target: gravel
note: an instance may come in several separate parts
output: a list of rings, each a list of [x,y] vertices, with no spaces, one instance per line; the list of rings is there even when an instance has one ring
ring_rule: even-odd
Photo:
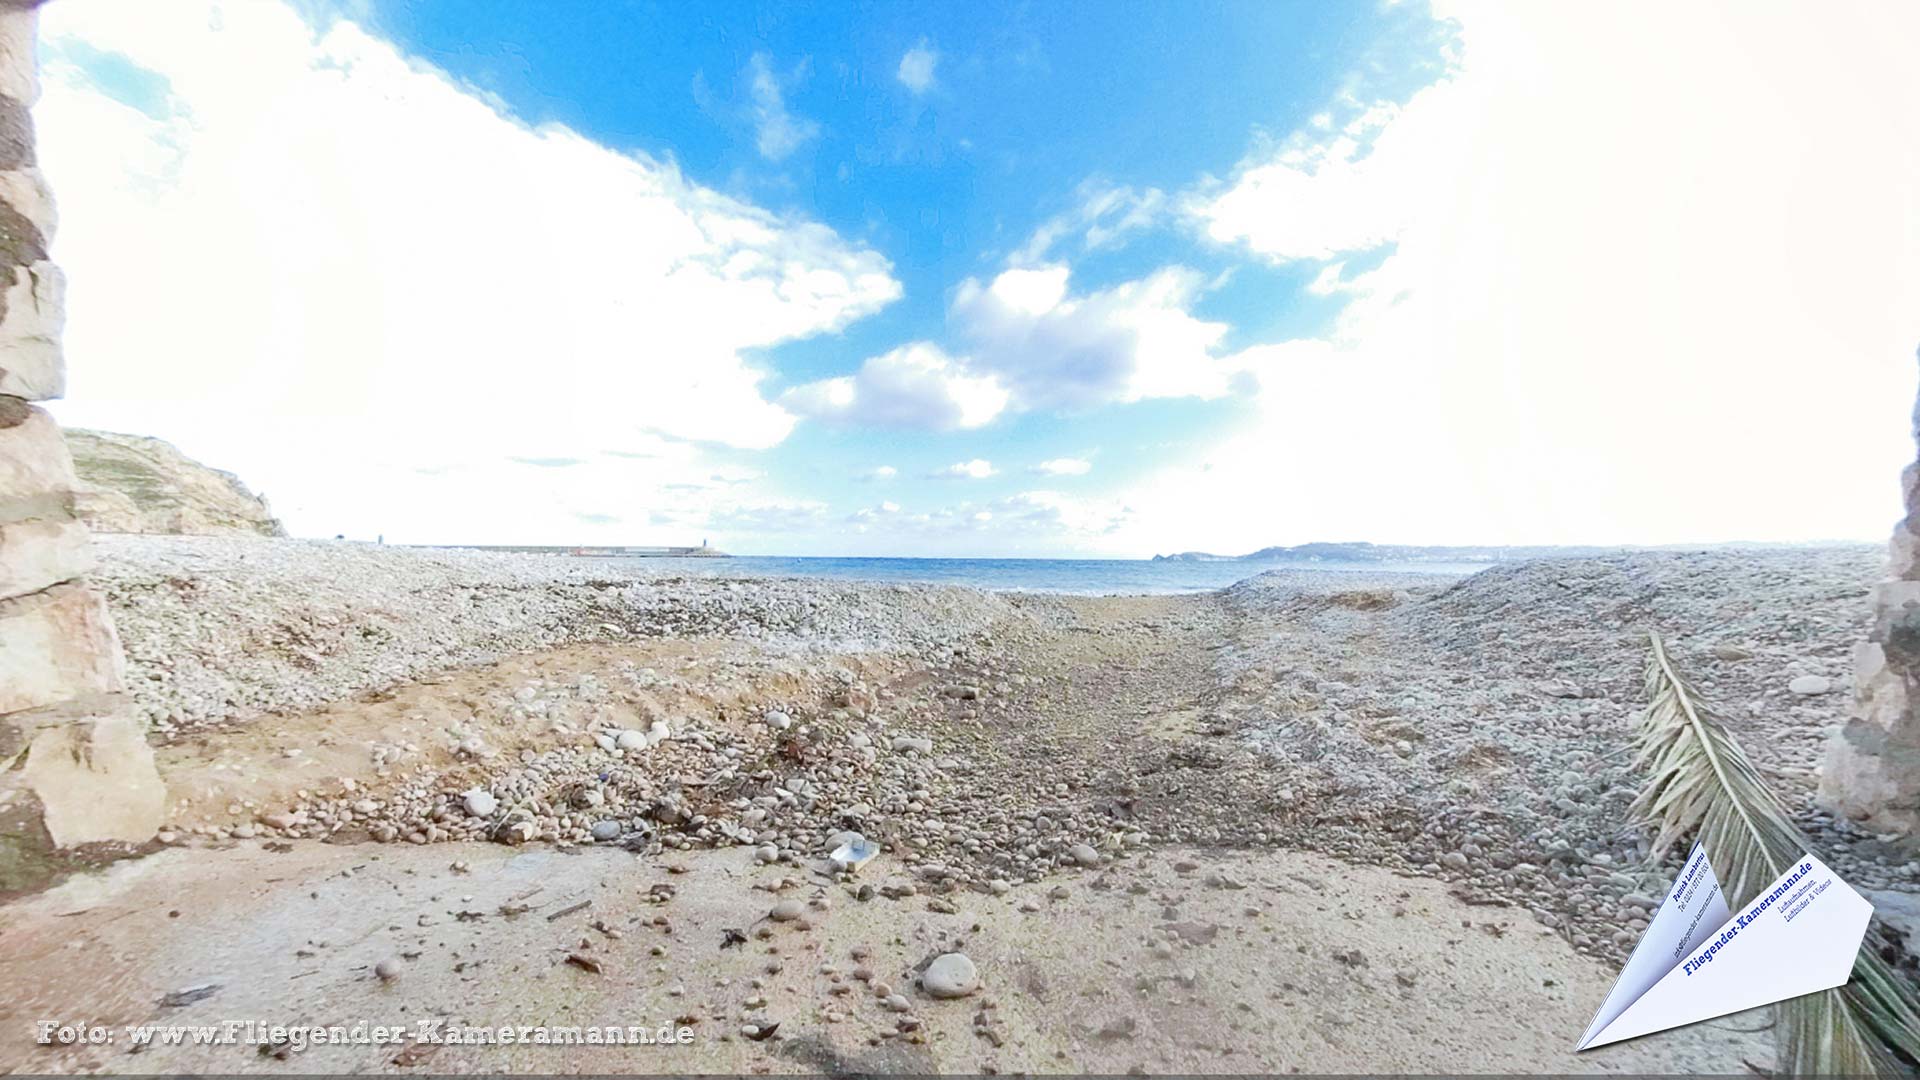
[[[474,708],[537,716],[553,725],[551,739],[510,756],[479,746],[448,766],[393,768],[375,790],[302,791],[258,827],[283,837],[617,845],[644,853],[736,845],[815,872],[838,873],[824,857],[848,829],[873,840],[882,856],[855,876],[859,896],[959,908],[960,893],[991,897],[1068,870],[1101,883],[1150,846],[1295,847],[1453,881],[1477,902],[1520,906],[1583,953],[1624,957],[1671,873],[1625,810],[1639,786],[1629,753],[1649,627],[1666,634],[1678,664],[1712,700],[1832,865],[1859,887],[1913,890],[1920,868],[1891,856],[1885,843],[1819,811],[1812,788],[1828,735],[1847,710],[1850,650],[1863,636],[1880,554],[1875,548],[1635,554],[1504,566],[1469,578],[1309,571],[1267,574],[1213,595],[1075,598],[805,581],[622,576],[566,559],[280,541],[108,537],[105,578],[134,661],[137,700],[170,724],[217,724],[554,644],[670,635],[735,637],[796,662],[788,692],[741,703],[734,714],[697,698],[642,731],[600,718],[605,709],[658,690],[663,677],[622,660],[579,680],[540,680]],[[888,686],[824,677],[838,651],[889,650],[912,659]],[[175,823],[170,833],[229,839],[254,834],[256,825]],[[798,925],[810,917],[802,904],[782,900],[768,918]],[[483,815],[463,801],[476,782],[496,803]],[[1810,695],[1792,689],[1802,677],[1824,678],[1834,692]],[[1239,887],[1213,874],[1206,888]]]
[[[570,643],[668,636],[746,638],[794,653],[940,651],[978,634],[1010,611],[1006,602],[989,594],[952,587],[883,585],[804,579],[685,577],[649,569],[644,559],[622,563],[566,557],[257,538],[104,535],[94,538],[101,566],[94,577],[105,591],[130,662],[130,682],[137,705],[161,733],[248,720],[263,713],[306,710],[443,671]]]
[[[1883,841],[1821,811],[1815,796],[1819,764],[1852,699],[1849,658],[1869,621],[1868,590],[1883,568],[1880,548],[1844,548],[1644,552],[1500,567],[1449,584],[1416,582],[1388,593],[1261,579],[1226,591],[1244,621],[1221,659],[1220,683],[1241,688],[1221,708],[1315,825],[1303,830],[1275,827],[1294,841],[1349,857],[1460,879],[1484,894],[1527,906],[1581,949],[1619,958],[1647,921],[1626,898],[1659,894],[1683,853],[1654,853],[1627,810],[1642,784],[1630,754],[1643,688],[1647,630],[1661,631],[1684,674],[1718,707],[1737,738],[1831,864],[1859,887],[1913,887],[1920,870]]]

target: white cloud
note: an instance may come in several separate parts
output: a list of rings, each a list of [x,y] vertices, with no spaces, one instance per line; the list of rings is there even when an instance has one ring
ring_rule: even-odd
[[[1322,279],[1352,300],[1332,338],[1253,349],[1238,358],[1261,382],[1258,421],[1143,482],[1128,498],[1139,512],[1115,545],[1125,550],[1226,549],[1351,536],[1386,541],[1630,542],[1881,537],[1899,512],[1898,468],[1914,454],[1907,435],[1920,326],[1920,157],[1920,70],[1906,60],[1920,37],[1920,9],[1898,4],[1836,8],[1648,5],[1591,9],[1501,3],[1459,7],[1463,48],[1457,71],[1407,103],[1287,144],[1195,208],[1215,236],[1279,261],[1394,244],[1375,270]]]
[[[1030,471],[1040,475],[1055,476],[1078,476],[1087,474],[1093,468],[1089,461],[1077,458],[1065,457],[1039,462],[1031,467]]]
[[[728,534],[746,537],[764,544],[770,540],[777,544],[794,533],[804,533],[818,528],[828,520],[828,509],[825,504],[814,500],[770,499],[727,506],[710,515],[709,520],[714,527]]]
[[[1033,535],[1064,538],[1069,536],[1076,547],[1101,546],[1104,538],[1122,528],[1133,512],[1120,501],[1110,498],[1079,498],[1048,490],[1021,492],[1002,501],[1000,508],[1002,519],[1013,529]]]
[[[989,501],[961,501],[921,513],[904,513],[892,503],[860,508],[845,517],[855,538],[841,537],[823,549],[840,553],[851,550],[887,553],[904,550],[961,556],[1006,555],[1063,555],[1111,544],[1113,534],[1127,523],[1132,512],[1115,498],[1080,498],[1045,490],[1022,492]]]
[[[1131,513],[1116,499],[1075,497],[1042,490],[986,499],[961,498],[926,510],[909,511],[891,499],[856,507],[840,516],[816,523],[809,533],[787,538],[788,552],[834,555],[896,555],[905,552],[937,557],[1045,556],[1061,557],[1110,543],[1112,534],[1127,521]]]
[[[1331,296],[1341,291],[1345,286],[1344,276],[1346,267],[1345,261],[1335,261],[1327,264],[1318,272],[1313,280],[1307,287],[1308,292],[1317,296]]]
[[[905,52],[900,60],[896,74],[899,81],[916,95],[924,94],[935,85],[935,70],[940,55],[923,39],[919,44]]]
[[[901,509],[900,505],[890,500],[885,500],[873,506],[860,508],[847,515],[845,520],[855,527],[856,532],[866,534],[875,528],[889,526]]]
[[[937,477],[984,479],[996,475],[996,471],[990,461],[977,458],[951,465],[933,474]]]
[[[1045,264],[1064,239],[1077,238],[1082,248],[1090,251],[1113,247],[1132,234],[1150,228],[1168,214],[1169,201],[1164,192],[1156,188],[1136,189],[1089,179],[1076,190],[1073,208],[1045,220],[1021,248],[1009,257],[1009,264],[1018,268]]]
[[[964,355],[953,355],[928,342],[915,342],[866,361],[857,373],[810,382],[786,392],[779,401],[791,411],[835,423],[930,430],[980,428],[1009,410],[1074,410],[1161,397],[1219,397],[1239,386],[1236,363],[1216,351],[1228,327],[1191,313],[1206,284],[1197,272],[1177,266],[1091,293],[1074,294],[1069,287],[1070,267],[1057,263],[1007,268],[987,281],[969,278],[958,287],[948,313],[949,327],[970,346]]]
[[[1277,153],[1243,165],[1230,184],[1219,190],[1207,189],[1187,204],[1212,240],[1240,244],[1278,261],[1329,258],[1341,253],[1376,248],[1394,239],[1409,220],[1415,193],[1408,189],[1442,145],[1436,145],[1437,134],[1421,116],[1433,108],[1435,89],[1418,94],[1405,108],[1383,105],[1361,111],[1344,129],[1332,135],[1312,128],[1293,134]]]
[[[896,467],[889,465],[880,465],[858,476],[857,479],[876,482],[890,481],[897,477],[898,471]]]
[[[807,67],[804,63],[785,79],[773,69],[771,59],[765,52],[757,52],[750,59],[747,71],[749,93],[752,101],[756,135],[756,147],[762,156],[772,161],[781,161],[818,135],[818,125],[809,119],[793,114],[787,106],[784,97],[785,88],[804,82]]]
[[[1069,268],[1062,264],[1006,270],[988,282],[968,279],[957,289],[949,320],[971,344],[969,366],[976,372],[997,377],[1019,407],[1076,409],[1157,397],[1218,396],[1230,389],[1233,371],[1214,354],[1228,326],[1196,318],[1190,310],[1200,294],[1204,280],[1192,270],[1170,266],[1144,278],[1078,296],[1069,292]]]
[[[868,359],[855,375],[830,378],[798,386],[781,397],[782,404],[797,413],[836,423],[854,423],[880,427],[946,430],[978,428],[993,420],[1007,406],[1009,395],[994,376],[967,373],[964,366],[930,343],[916,342]]]
[[[295,532],[437,539],[570,539],[574,513],[642,522],[657,514],[694,524],[721,496],[667,493],[659,484],[710,475],[722,451],[663,450],[646,431],[728,447],[767,448],[786,437],[794,417],[762,396],[749,352],[842,328],[901,295],[887,259],[812,222],[772,214],[689,181],[671,162],[605,148],[562,126],[528,127],[482,96],[345,21],[314,28],[282,4],[226,5],[100,0],[47,7],[42,16],[45,93],[36,110],[42,162],[63,211],[54,251],[70,277],[67,341],[73,376],[63,420],[164,436],[266,489]],[[143,94],[90,74],[85,59],[106,52],[146,74]],[[656,466],[598,454],[600,444],[622,452],[645,441]],[[581,467],[530,468],[507,458],[582,460]]]

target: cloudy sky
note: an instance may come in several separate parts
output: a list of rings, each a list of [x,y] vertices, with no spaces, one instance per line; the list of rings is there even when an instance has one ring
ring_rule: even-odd
[[[407,542],[697,543],[763,554],[1120,555],[1345,539],[1416,543],[1632,543],[1882,537],[1898,512],[1920,316],[1920,5],[1067,3],[835,5],[507,4],[435,0],[60,0],[42,12],[41,160],[62,208],[54,254],[69,274],[67,423],[161,436],[263,491],[294,533]]]

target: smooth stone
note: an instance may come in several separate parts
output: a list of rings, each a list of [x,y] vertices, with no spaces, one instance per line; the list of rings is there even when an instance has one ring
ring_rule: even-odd
[[[796,899],[788,899],[777,902],[768,913],[768,918],[777,922],[788,922],[800,919],[806,912],[805,904],[801,901]]]
[[[1825,694],[1832,690],[1832,681],[1823,676],[1811,675],[1805,675],[1792,679],[1788,686],[1789,691],[1797,695],[1810,696]]]
[[[921,985],[932,997],[943,999],[961,998],[974,993],[979,987],[979,978],[975,964],[963,953],[953,952],[940,955],[933,960],[921,976]]]
[[[482,789],[476,788],[464,793],[462,800],[463,807],[469,815],[483,818],[491,816],[498,809],[498,800],[490,793]]]
[[[1069,848],[1069,854],[1075,863],[1083,867],[1093,867],[1099,864],[1100,858],[1095,849],[1084,843],[1076,843]]]
[[[631,750],[643,748],[648,745],[647,737],[644,733],[633,730],[624,730],[615,738],[615,747],[621,750]]]
[[[598,841],[606,841],[615,839],[622,834],[622,827],[618,822],[611,820],[602,820],[595,823],[591,828],[590,832],[593,838]]]

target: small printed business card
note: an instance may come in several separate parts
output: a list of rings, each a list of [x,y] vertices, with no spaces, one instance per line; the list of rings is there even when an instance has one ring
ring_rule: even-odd
[[[1696,844],[1622,972],[1575,1049],[1583,1050],[1843,985],[1849,978],[1873,911],[1869,903],[1812,854],[1804,855],[1737,912],[1731,911],[1703,847]]]

